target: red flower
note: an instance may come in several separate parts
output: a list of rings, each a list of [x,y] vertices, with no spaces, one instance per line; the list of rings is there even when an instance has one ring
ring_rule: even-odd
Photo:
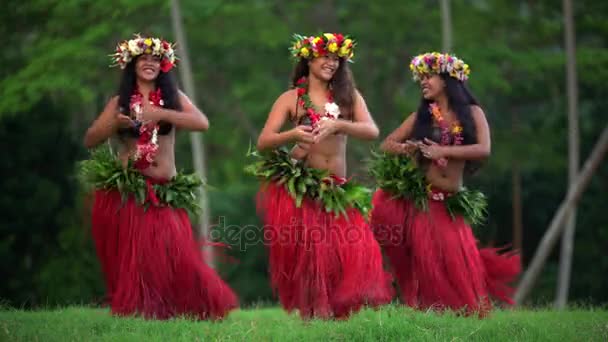
[[[337,45],[340,46],[344,40],[344,36],[342,34],[338,33],[339,34],[335,34],[336,40]]]
[[[301,78],[297,80],[296,85],[300,85],[306,83],[306,77],[301,77]]]
[[[297,90],[297,96],[299,97],[303,96],[306,92],[306,88],[302,87],[298,87]]]
[[[160,66],[162,71],[165,73],[169,72],[173,67],[175,65],[169,61],[168,58],[163,58]]]
[[[162,41],[162,48],[166,50],[170,48],[170,44],[166,41]]]

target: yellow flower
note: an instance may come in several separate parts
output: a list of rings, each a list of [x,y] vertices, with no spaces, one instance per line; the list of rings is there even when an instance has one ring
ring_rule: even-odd
[[[310,54],[310,50],[305,47],[300,49],[300,55],[304,57],[308,57]]]
[[[144,44],[148,46],[151,46],[152,44],[152,39],[148,38],[144,40]]]
[[[150,48],[146,48],[144,52],[146,54],[150,54],[152,53],[152,49]]]
[[[317,37],[313,40],[313,44],[315,45],[319,44],[319,42],[323,39],[319,37]]]
[[[320,56],[318,51],[314,50],[313,53],[313,55],[315,58]]]
[[[333,40],[335,38],[334,34],[330,33],[325,33],[324,36],[329,40]]]
[[[343,43],[343,46],[348,47],[350,47],[352,44],[352,39],[345,39]]]
[[[452,133],[454,134],[458,134],[462,132],[463,131],[463,127],[459,125],[454,125],[452,129]]]
[[[328,47],[329,52],[334,53],[337,51],[338,51],[338,47],[337,43],[333,42],[329,44]]]
[[[344,57],[349,55],[350,51],[350,49],[345,46],[342,46],[339,50],[339,56]]]

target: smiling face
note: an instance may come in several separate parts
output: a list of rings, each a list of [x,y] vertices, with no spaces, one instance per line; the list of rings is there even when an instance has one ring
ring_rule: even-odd
[[[308,62],[309,66],[310,74],[319,79],[327,82],[331,81],[337,70],[340,64],[340,58],[335,55],[331,54],[330,55],[314,58]]]
[[[420,85],[422,92],[423,97],[428,100],[435,100],[439,97],[444,94],[445,90],[445,82],[439,75],[435,74],[429,74],[421,76],[420,81]]]
[[[161,70],[160,65],[160,56],[156,56],[149,54],[144,54],[139,56],[136,62],[135,68],[136,72],[137,78],[143,81],[150,82],[155,80],[158,76]]]

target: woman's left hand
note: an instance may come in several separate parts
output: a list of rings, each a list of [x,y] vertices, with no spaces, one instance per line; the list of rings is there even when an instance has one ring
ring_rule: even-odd
[[[155,123],[164,120],[164,114],[162,108],[149,103],[149,101],[143,101],[143,105],[141,117],[141,121],[145,124],[152,122]]]
[[[318,122],[313,132],[314,138],[315,143],[321,141],[327,137],[333,134],[338,131],[338,121],[335,119],[326,119]]]
[[[420,150],[423,156],[428,159],[437,160],[445,158],[445,147],[440,145],[433,141],[427,138],[424,139],[424,144],[420,144]]]

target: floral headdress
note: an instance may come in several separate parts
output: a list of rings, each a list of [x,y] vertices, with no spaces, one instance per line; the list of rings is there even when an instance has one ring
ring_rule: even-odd
[[[469,65],[455,56],[446,53],[432,52],[419,55],[413,58],[410,64],[410,69],[412,72],[414,80],[419,81],[421,76],[431,74],[438,74],[443,72],[447,73],[452,77],[462,81],[466,81],[470,73]]]
[[[294,40],[290,49],[292,56],[296,59],[304,58],[309,59],[316,57],[325,56],[329,54],[335,54],[339,57],[351,61],[354,55],[353,51],[356,43],[351,37],[338,33],[325,33],[318,36],[303,36],[298,34],[294,34]]]
[[[177,60],[172,43],[158,38],[148,37],[143,37],[136,33],[133,39],[123,41],[117,45],[115,53],[111,55],[114,62],[113,66],[119,65],[122,70],[134,58],[143,54],[150,54],[161,57],[161,70],[166,73],[173,68]]]

